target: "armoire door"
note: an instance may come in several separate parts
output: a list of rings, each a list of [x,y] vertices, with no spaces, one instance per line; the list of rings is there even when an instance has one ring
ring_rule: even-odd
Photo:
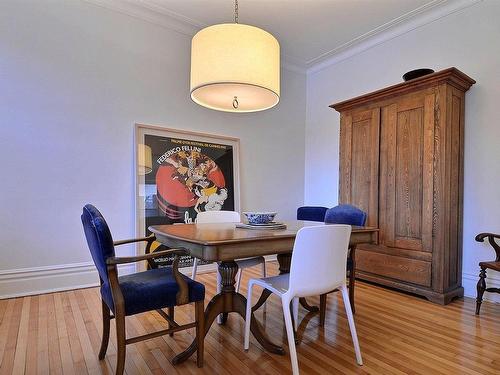
[[[367,212],[367,226],[378,226],[378,218],[379,150],[380,108],[365,110],[355,110],[341,115],[340,144],[340,176],[339,197],[340,203],[348,203],[354,205]]]
[[[379,243],[384,246],[421,252],[432,252],[433,183],[434,133],[434,118],[435,94],[424,91],[400,99],[396,102],[381,109],[380,171],[380,222]]]

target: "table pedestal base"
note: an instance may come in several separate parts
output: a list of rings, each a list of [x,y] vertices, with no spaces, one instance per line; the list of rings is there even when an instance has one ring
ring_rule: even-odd
[[[223,314],[227,317],[227,313],[236,312],[245,320],[246,310],[246,298],[235,291],[235,277],[238,271],[238,266],[235,261],[219,262],[218,271],[221,276],[222,289],[220,293],[214,296],[207,306],[204,314],[205,318],[205,327],[204,336],[206,336],[213,322],[219,314]],[[269,352],[282,355],[285,353],[283,348],[272,343],[267,337],[261,328],[254,316],[252,314],[251,323],[251,332],[260,344]],[[183,352],[174,357],[172,361],[173,365],[181,363],[190,357],[196,351],[197,347],[196,340],[193,340],[190,346]]]

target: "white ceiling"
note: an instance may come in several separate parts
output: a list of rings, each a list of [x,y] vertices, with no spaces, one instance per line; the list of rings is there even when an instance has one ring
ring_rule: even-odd
[[[239,22],[260,27],[270,32],[279,40],[284,61],[300,68],[308,68],[325,60],[357,47],[364,43],[366,50],[367,40],[382,39],[381,35],[397,29],[400,34],[472,4],[478,0],[239,0]],[[233,22],[234,0],[87,0],[94,3],[158,23],[189,35],[206,26],[219,23]]]

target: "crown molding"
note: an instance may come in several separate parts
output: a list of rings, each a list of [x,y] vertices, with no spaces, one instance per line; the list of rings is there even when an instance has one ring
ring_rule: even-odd
[[[190,38],[196,34],[201,29],[208,26],[208,25],[193,19],[184,16],[166,9],[158,7],[142,1],[120,0],[84,0],[85,2],[130,16],[174,31]],[[302,74],[306,74],[306,67],[305,63],[295,58],[282,54],[281,66],[285,69],[297,73]]]
[[[316,58],[310,60],[306,63],[307,69],[307,74],[314,73],[336,64],[342,61],[411,31],[481,2],[482,0],[435,0],[427,4],[403,15],[360,36]]]
[[[283,53],[281,53],[281,67],[289,71],[291,71],[300,74],[306,74],[306,71],[307,67],[305,63],[299,59]]]
[[[191,37],[200,29],[205,26],[191,19],[179,15],[173,12],[167,12],[163,9],[151,6],[141,1],[119,0],[82,0],[88,3],[133,17],[174,31],[187,36]]]
[[[441,5],[449,0],[433,0],[420,7],[415,9],[385,23],[345,43],[310,60],[306,61],[306,63],[309,67],[314,65],[331,57],[351,48],[355,45],[375,36],[390,28],[402,23],[407,22],[411,19],[440,5]]]
[[[390,21],[350,41],[315,58],[305,61],[283,54],[281,64],[283,69],[302,74],[314,73],[326,68],[399,36],[461,10],[476,4],[484,0],[434,0],[422,6]],[[88,3],[127,15],[174,31],[191,38],[196,32],[208,25],[164,8],[153,5],[140,0],[84,0]]]

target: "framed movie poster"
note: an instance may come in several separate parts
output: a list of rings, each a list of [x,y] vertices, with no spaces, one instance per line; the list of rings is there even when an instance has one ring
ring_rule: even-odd
[[[161,224],[194,223],[199,212],[214,210],[240,210],[239,173],[239,139],[230,137],[192,132],[139,124],[136,124],[135,133],[136,155],[135,159],[136,169],[136,187],[137,233],[138,237],[150,235],[148,226]],[[178,267],[187,267],[192,265],[192,257],[182,257]],[[171,264],[173,258],[158,259],[157,265]],[[154,243],[155,250],[165,249],[162,244]]]

